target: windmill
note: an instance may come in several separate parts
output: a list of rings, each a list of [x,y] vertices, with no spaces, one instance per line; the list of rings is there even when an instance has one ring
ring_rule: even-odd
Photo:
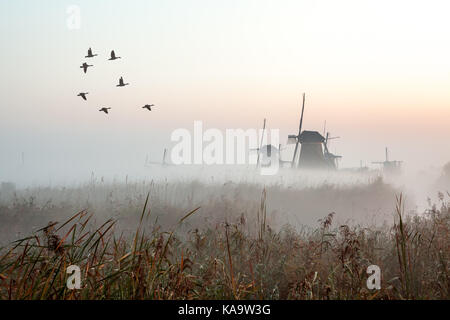
[[[342,156],[336,155],[330,152],[329,151],[328,146],[329,140],[341,138],[339,137],[330,137],[330,133],[328,132],[327,131],[326,136],[323,146],[324,144],[324,156],[330,167],[335,168],[337,168],[338,165],[337,160],[341,158],[342,158]]]
[[[257,148],[250,148],[249,150],[252,152],[257,151],[257,166],[261,166],[266,167],[271,165],[274,161],[278,161],[280,166],[286,166],[286,163],[291,163],[291,161],[285,161],[281,160],[281,150],[283,150],[286,148],[282,148],[281,144],[278,145],[278,148],[271,144],[263,145],[264,134],[266,127],[266,119],[264,119],[263,126],[262,134],[259,147]]]
[[[388,174],[396,174],[400,173],[401,169],[402,161],[393,160],[389,160],[389,156],[388,149],[386,146],[385,151],[385,161],[383,161],[371,162],[374,164],[382,164],[383,166],[383,171]]]
[[[337,165],[336,160],[342,157],[332,154],[328,149],[328,140],[339,138],[337,137],[329,137],[329,133],[327,133],[326,138],[317,131],[308,131],[306,130],[302,131],[305,103],[305,95],[303,92],[303,99],[302,110],[300,119],[298,135],[288,135],[288,144],[295,144],[294,154],[291,163],[291,168],[296,168],[298,167],[316,169],[336,169]],[[299,144],[301,144],[301,148],[299,153]],[[326,124],[325,122],[324,133],[326,129]]]

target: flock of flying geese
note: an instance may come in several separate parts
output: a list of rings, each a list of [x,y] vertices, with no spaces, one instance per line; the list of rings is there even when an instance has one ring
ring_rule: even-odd
[[[110,58],[107,60],[113,61],[121,58],[120,56],[116,56],[116,55],[113,49],[110,54]],[[85,62],[79,67],[83,69],[84,73],[87,73],[87,71],[89,67],[93,67],[93,65],[90,65]],[[119,84],[115,86],[118,87],[123,87],[129,85],[129,83],[124,83],[123,77],[120,77],[119,82]],[[98,54],[93,54],[92,50],[93,49],[89,48],[88,53],[85,57],[86,58],[92,58],[96,56],[98,56]],[[77,96],[81,97],[83,100],[87,101],[87,99],[86,95],[90,93],[87,92],[80,92]],[[146,109],[151,112],[151,108],[154,107],[154,104],[147,104],[141,108]],[[98,111],[108,114],[108,110],[112,108],[108,107],[103,107]]]

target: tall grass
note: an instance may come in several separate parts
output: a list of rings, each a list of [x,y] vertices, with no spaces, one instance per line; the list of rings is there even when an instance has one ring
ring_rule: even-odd
[[[263,189],[259,206],[252,213],[230,216],[223,220],[191,225],[190,221],[200,215],[201,207],[186,211],[168,227],[163,227],[153,215],[152,198],[148,193],[143,199],[140,210],[130,214],[129,219],[135,223],[133,232],[118,228],[118,219],[111,218],[99,223],[89,210],[82,210],[60,223],[51,221],[28,236],[15,241],[0,251],[0,299],[279,299],[449,299],[449,263],[450,255],[449,234],[450,218],[449,195],[439,195],[439,210],[435,205],[423,215],[407,216],[404,211],[404,197],[400,194],[394,204],[396,216],[393,224],[370,228],[335,223],[336,213],[331,213],[319,221],[314,229],[299,229],[286,225],[275,232],[267,218],[267,190]],[[368,290],[366,268],[372,264],[380,266],[382,273],[382,290]],[[78,290],[69,290],[66,284],[68,276],[66,270],[69,265],[78,265],[82,272],[82,287]]]

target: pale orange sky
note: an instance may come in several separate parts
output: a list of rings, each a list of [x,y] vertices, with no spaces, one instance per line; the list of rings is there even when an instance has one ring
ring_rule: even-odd
[[[384,146],[391,148],[391,156],[417,168],[443,164],[450,160],[450,26],[449,1],[311,1],[284,0],[278,1],[209,1],[205,0],[135,1],[129,4],[119,1],[48,1],[38,5],[31,1],[20,0],[0,3],[0,20],[3,45],[0,66],[6,76],[0,80],[1,103],[0,108],[0,147],[4,150],[0,162],[5,167],[11,166],[22,151],[44,163],[64,159],[64,153],[74,161],[70,165],[76,167],[78,155],[95,150],[97,159],[106,160],[113,156],[135,164],[148,153],[157,153],[170,143],[170,132],[181,127],[191,129],[194,120],[203,120],[204,127],[233,128],[252,128],[261,126],[263,118],[268,118],[268,127],[281,129],[281,142],[286,143],[287,134],[297,133],[301,93],[306,92],[305,129],[322,131],[325,119],[331,134],[342,137],[332,142],[332,151],[342,155],[342,167],[358,166],[360,159],[367,163],[384,158]],[[82,24],[80,30],[67,30],[67,5],[79,5]],[[89,46],[101,55],[86,76],[78,69]],[[112,48],[125,58],[112,65],[105,61],[106,56]],[[116,91],[115,84],[120,75],[132,84],[128,87]],[[159,107],[145,115],[139,107],[147,103],[154,103]],[[91,92],[88,103],[81,101],[75,94],[84,90]],[[114,111],[107,117],[97,111],[100,106],[112,106]]]

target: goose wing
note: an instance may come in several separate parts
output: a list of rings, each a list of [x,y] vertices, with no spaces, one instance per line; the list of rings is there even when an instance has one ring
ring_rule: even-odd
[[[114,50],[112,50],[111,53],[111,59],[115,59],[116,58]]]
[[[122,85],[124,85],[124,82],[122,76],[119,80],[119,84]]]

